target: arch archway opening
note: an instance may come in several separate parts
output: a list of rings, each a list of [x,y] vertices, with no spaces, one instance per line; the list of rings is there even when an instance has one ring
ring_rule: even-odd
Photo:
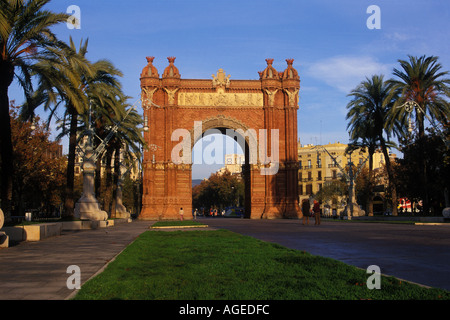
[[[229,134],[232,130],[222,127],[205,130],[202,135],[193,141],[192,154],[192,206],[193,210],[197,209],[197,212],[206,216],[250,217],[250,197],[251,193],[249,179],[249,157],[248,144],[243,136],[235,133]]]

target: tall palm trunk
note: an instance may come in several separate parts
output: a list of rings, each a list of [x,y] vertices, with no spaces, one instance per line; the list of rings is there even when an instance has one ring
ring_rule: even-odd
[[[64,217],[72,217],[74,214],[74,171],[76,151],[78,122],[77,121],[78,114],[76,110],[73,106],[68,106],[69,113],[71,118],[70,122],[69,137],[69,148],[68,157],[67,172],[66,181],[65,200],[65,204]]]
[[[423,143],[425,140],[425,132],[424,119],[424,115],[416,110],[416,115],[418,127],[419,143],[421,149],[422,161],[422,169],[421,176],[422,186],[421,184],[422,190],[422,209],[424,214],[428,214],[430,206],[429,205],[428,183],[427,170],[427,163],[425,155],[425,148]],[[421,106],[421,109],[424,110],[424,106]]]
[[[9,106],[8,89],[13,80],[14,70],[13,65],[0,59],[0,146],[1,168],[1,206],[4,212],[5,217],[5,221],[9,221],[11,216],[11,211],[13,184],[13,151],[11,137],[11,127],[9,111]]]
[[[99,200],[102,195],[101,189],[102,187],[102,161],[103,155],[99,155],[96,162],[95,177],[95,197]],[[95,134],[103,140],[105,138],[104,135],[104,127],[103,129],[102,124],[100,121],[96,121],[95,126]],[[99,141],[95,146],[96,149],[100,143]]]
[[[398,205],[396,189],[394,182],[394,177],[390,160],[386,145],[386,144],[383,137],[380,137],[380,142],[382,150],[386,163],[386,168],[388,176],[388,187],[391,198],[392,213],[393,217],[398,215],[397,203]]]
[[[368,172],[369,188],[367,203],[366,211],[368,214],[368,216],[373,216],[373,197],[374,199],[373,192],[374,181],[373,172],[373,159],[374,149],[373,147],[369,147],[369,168]]]
[[[116,214],[117,198],[117,192],[119,180],[120,170],[120,145],[118,142],[115,147],[114,164],[114,169],[112,191],[112,199],[111,218],[115,218]]]
[[[95,175],[94,184],[95,192],[95,196],[98,200],[100,198],[101,194],[101,164],[102,158],[100,157],[99,156],[96,162]]]
[[[105,191],[104,196],[104,202],[103,206],[104,210],[108,212],[110,215],[111,211],[111,205],[112,183],[112,171],[111,167],[112,159],[112,154],[114,149],[109,146],[106,151],[105,155],[106,159],[105,163],[106,167],[105,169],[106,171]]]

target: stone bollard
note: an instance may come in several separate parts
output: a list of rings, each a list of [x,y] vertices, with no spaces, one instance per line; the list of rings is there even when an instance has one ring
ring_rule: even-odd
[[[5,234],[7,233],[3,232],[0,231],[0,248],[4,248],[9,246],[9,237]],[[4,215],[2,210],[0,208],[0,229],[3,227],[4,221]]]
[[[3,226],[4,222],[4,215],[2,210],[0,208],[0,230]]]
[[[447,208],[444,208],[442,213],[444,218],[450,218],[450,207],[445,207]]]

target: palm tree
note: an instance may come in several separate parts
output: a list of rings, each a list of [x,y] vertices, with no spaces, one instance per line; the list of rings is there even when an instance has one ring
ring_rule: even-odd
[[[393,180],[393,173],[388,151],[389,143],[389,138],[392,133],[398,134],[398,128],[394,127],[389,131],[385,125],[387,115],[393,106],[395,100],[395,96],[391,95],[391,88],[384,80],[383,75],[374,75],[371,79],[367,78],[348,95],[354,98],[348,103],[347,108],[349,111],[347,115],[347,120],[350,120],[348,126],[352,143],[356,145],[367,147],[369,152],[369,171],[374,163],[371,159],[377,147],[381,147],[386,163],[386,169],[388,174],[389,182],[388,186],[392,199],[392,211],[393,215],[397,215],[397,200],[396,189]],[[370,178],[372,178],[372,171],[370,171]]]
[[[446,123],[450,109],[450,105],[447,99],[450,97],[450,78],[445,78],[449,73],[441,71],[442,67],[438,61],[438,57],[432,56],[427,57],[425,56],[418,57],[409,56],[409,61],[399,60],[401,69],[394,69],[393,75],[399,78],[399,80],[393,79],[389,81],[392,93],[400,97],[393,106],[388,123],[391,127],[397,123],[406,123],[406,119],[412,115],[411,112],[415,114],[415,120],[418,130],[418,139],[423,141],[425,136],[425,117],[441,123]],[[423,156],[421,178],[423,194],[422,198],[423,204],[423,212],[428,214],[429,208],[428,181],[427,176],[427,164]],[[402,107],[406,101],[414,101],[414,110],[406,110]]]
[[[36,61],[45,60],[45,53],[48,48],[58,47],[60,43],[50,28],[60,23],[66,22],[69,15],[62,13],[58,14],[42,9],[51,0],[30,0],[26,1],[10,0],[1,0],[0,5],[0,155],[2,160],[1,191],[2,206],[5,211],[6,219],[9,220],[12,195],[13,167],[8,89],[15,77],[22,87],[27,98],[32,90],[31,74]]]
[[[105,152],[106,178],[106,189],[104,201],[104,209],[110,212],[113,218],[115,214],[117,189],[121,180],[121,169],[122,161],[128,165],[133,165],[136,159],[140,159],[141,151],[139,145],[146,145],[139,127],[143,122],[142,117],[138,114],[136,110],[129,106],[125,101],[128,97],[123,97],[116,102],[127,112],[111,120],[119,126],[113,137],[109,142]],[[105,128],[106,133],[109,130]]]
[[[409,61],[398,60],[402,69],[394,68],[393,75],[398,77],[399,80],[392,79],[387,82],[392,88],[392,92],[399,96],[392,109],[391,116],[390,126],[394,125],[396,119],[406,124],[405,119],[409,116],[409,112],[401,107],[406,101],[415,101],[414,110],[419,137],[425,136],[425,128],[424,124],[426,115],[434,121],[442,122],[447,118],[450,111],[450,103],[445,99],[450,97],[450,78],[443,78],[450,73],[441,71],[442,67],[438,61],[438,57],[432,56],[426,57],[424,56],[418,57],[409,56]]]
[[[64,216],[73,217],[74,209],[74,168],[79,127],[78,123],[82,114],[86,120],[91,106],[109,113],[121,113],[115,107],[115,97],[121,94],[121,86],[117,78],[123,75],[109,61],[101,60],[91,64],[86,58],[88,40],[81,42],[78,52],[71,38],[70,45],[62,52],[51,52],[53,58],[38,64],[39,72],[45,76],[40,77],[39,87],[33,96],[32,102],[25,108],[27,114],[43,103],[45,108],[51,110],[48,122],[62,104],[65,108],[65,118],[69,117],[69,129],[64,128],[60,136],[69,133],[69,144],[65,206]]]
[[[120,155],[122,155],[123,161],[129,166],[134,166],[136,159],[141,159],[141,150],[139,146],[146,146],[142,133],[138,127],[143,123],[143,120],[139,113],[133,108],[122,121],[116,136],[117,137],[117,141],[115,145],[115,152],[114,173],[113,188],[112,205],[111,216],[115,217],[117,204],[117,196],[118,188],[121,188],[121,183],[123,179],[121,171]]]

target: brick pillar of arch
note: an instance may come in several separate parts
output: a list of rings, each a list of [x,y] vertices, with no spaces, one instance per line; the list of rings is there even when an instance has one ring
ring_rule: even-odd
[[[179,218],[179,210],[182,206],[184,213],[184,219],[192,219],[192,165],[188,163],[174,164],[171,158],[172,150],[180,141],[171,141],[172,132],[176,129],[184,129],[193,133],[195,121],[200,121],[205,125],[204,129],[211,127],[248,130],[254,128],[259,138],[259,129],[266,129],[270,137],[271,129],[279,129],[279,155],[280,161],[278,173],[274,175],[261,175],[261,167],[265,167],[262,163],[246,164],[244,178],[249,188],[246,188],[246,214],[248,218],[258,219],[263,218],[296,218],[302,216],[298,206],[297,155],[297,119],[299,79],[283,79],[281,72],[273,79],[245,80],[231,80],[221,68],[212,79],[181,79],[178,69],[174,65],[175,58],[170,57],[168,66],[160,78],[153,62],[153,58],[147,58],[149,63],[144,69],[141,75],[142,102],[144,109],[144,115],[148,120],[149,131],[144,133],[144,138],[150,148],[144,151],[143,172],[143,198],[142,209],[139,218],[153,220],[173,220]]]

